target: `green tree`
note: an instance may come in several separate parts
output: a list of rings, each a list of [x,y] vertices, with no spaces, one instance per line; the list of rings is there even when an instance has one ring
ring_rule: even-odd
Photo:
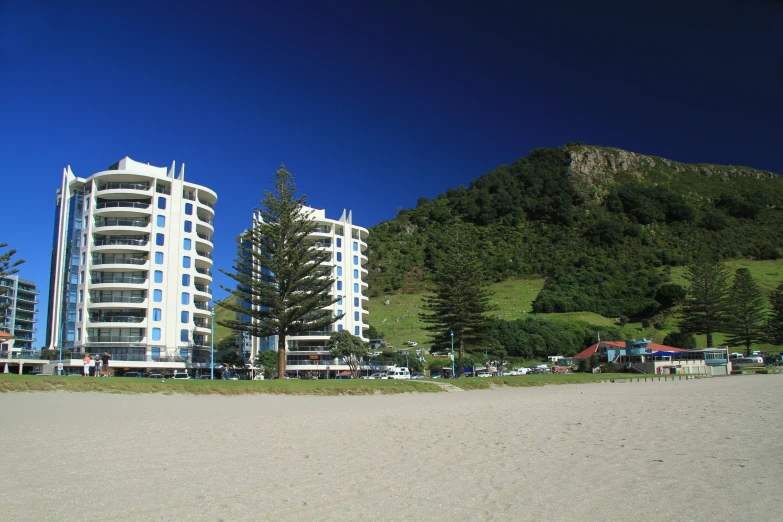
[[[470,247],[468,237],[458,229],[432,277],[435,286],[434,295],[424,297],[420,319],[426,323],[425,329],[433,334],[433,343],[437,350],[443,351],[451,346],[452,338],[458,347],[458,367],[462,369],[466,356],[466,350],[477,349],[488,339],[490,321],[486,314],[493,309],[490,304],[490,297],[482,263],[478,257]]]
[[[10,249],[4,253],[0,254],[0,278],[16,274],[19,270],[17,267],[26,261],[23,260],[18,260],[12,261],[12,257],[16,254],[17,250],[13,249]],[[0,299],[0,311],[10,307],[10,302]],[[3,296],[7,292],[7,288],[3,286],[0,286],[0,296]],[[8,247],[7,243],[0,243],[0,249]]]
[[[274,191],[264,191],[261,210],[256,209],[253,227],[240,236],[237,257],[234,261],[233,272],[220,270],[239,284],[234,288],[222,287],[237,299],[223,301],[222,306],[236,313],[237,319],[222,320],[218,323],[229,328],[247,332],[254,337],[278,336],[278,378],[284,378],[287,337],[307,331],[321,331],[340,318],[332,315],[325,308],[338,301],[329,295],[333,284],[331,254],[325,250],[319,250],[310,235],[316,226],[310,211],[304,208],[306,201],[304,196],[295,199],[296,188],[293,177],[282,165],[273,179]],[[245,308],[244,303],[248,303],[251,308]],[[250,321],[242,320],[246,315]]]
[[[727,342],[732,345],[741,344],[746,347],[746,355],[750,355],[750,345],[755,342],[763,342],[765,338],[765,322],[767,313],[761,290],[753,279],[750,271],[746,268],[740,268],[735,273],[731,289],[731,298],[728,308],[729,312],[725,330],[729,335]]]
[[[728,296],[728,272],[722,263],[705,255],[702,255],[685,269],[684,278],[690,283],[685,300],[682,307],[682,318],[679,324],[680,331],[688,333],[705,334],[708,348],[713,346],[713,333],[720,331],[725,325],[726,319]]]
[[[664,337],[663,344],[669,346],[684,349],[696,349],[696,341],[693,335],[676,331],[668,334]]]
[[[352,374],[353,378],[359,378],[360,366],[363,359],[368,356],[367,346],[357,337],[344,330],[332,334],[326,345],[330,350],[330,356],[337,358],[342,358],[349,367]]]
[[[773,291],[770,299],[772,307],[767,323],[767,334],[769,342],[776,345],[783,345],[783,283],[780,283],[778,287]]]
[[[263,368],[264,377],[269,380],[278,373],[278,354],[272,350],[263,350],[258,352],[255,361],[255,363]]]

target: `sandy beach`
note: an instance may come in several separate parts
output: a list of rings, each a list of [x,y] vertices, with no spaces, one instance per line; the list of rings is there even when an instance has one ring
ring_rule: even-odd
[[[9,393],[0,395],[0,436],[4,449],[0,469],[0,511],[4,520],[540,520],[562,521],[783,520],[783,413],[783,376],[757,375],[672,382],[595,384],[390,396],[342,397],[242,396],[147,396],[58,393]]]

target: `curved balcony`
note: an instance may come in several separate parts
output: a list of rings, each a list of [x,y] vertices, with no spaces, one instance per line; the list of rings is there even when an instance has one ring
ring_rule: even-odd
[[[105,309],[118,308],[147,308],[147,298],[138,296],[98,296],[100,297],[90,298],[89,303],[89,308]]]
[[[93,251],[126,251],[130,252],[147,251],[148,247],[149,241],[145,239],[131,239],[111,238],[109,239],[96,239],[93,243]]]
[[[101,196],[106,197],[110,196],[117,199],[129,199],[138,197],[148,195],[151,189],[151,185],[148,183],[126,182],[108,182],[97,187],[97,191]]]
[[[198,197],[197,202],[199,211],[206,213],[210,218],[214,218],[215,214],[214,209],[214,204],[209,202],[201,197]]]
[[[104,258],[100,259],[92,259],[92,270],[120,270],[127,269],[129,265],[135,268],[144,269],[148,268],[148,259],[142,258]]]
[[[89,319],[90,327],[99,328],[115,328],[127,326],[142,328],[146,328],[146,317],[130,315],[124,315],[107,314],[103,315],[93,316]]]
[[[105,201],[96,203],[93,212],[96,215],[118,215],[137,214],[148,215],[151,211],[151,203],[144,203],[128,201]]]
[[[148,279],[145,277],[112,277],[93,278],[90,280],[91,288],[98,289],[111,289],[109,288],[126,289],[137,288],[141,285],[146,285]]]
[[[202,297],[206,298],[211,299],[212,295],[212,289],[205,285],[199,284],[194,284],[195,291]]]
[[[201,215],[197,215],[197,232],[199,227],[202,227],[207,230],[203,233],[212,234],[214,231],[214,224],[213,219],[208,218]]]
[[[194,275],[194,282],[204,284],[205,280],[207,285],[212,282],[212,271],[206,268],[195,267],[196,272]]]
[[[143,335],[139,336],[135,335],[94,335],[88,335],[86,342],[90,344],[99,344],[122,343],[142,343],[145,337]]]
[[[205,268],[213,266],[212,256],[211,252],[200,250],[196,250],[197,255],[194,260],[196,268]]]
[[[310,235],[320,238],[325,237],[331,237],[332,233],[332,227],[327,225],[317,224],[313,230]]]
[[[212,250],[213,246],[212,236],[206,234],[198,233],[197,231],[196,237],[197,235],[196,241],[197,247],[201,247],[203,249],[207,249]]]
[[[139,229],[149,227],[150,221],[145,218],[97,218],[93,227],[97,229],[100,228],[102,233],[109,233],[115,230],[129,229],[138,234]]]

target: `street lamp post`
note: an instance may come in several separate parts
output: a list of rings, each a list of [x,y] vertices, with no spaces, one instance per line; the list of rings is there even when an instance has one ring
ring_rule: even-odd
[[[456,377],[455,376],[454,359],[454,338],[453,329],[450,333],[451,339],[451,353],[452,373],[452,378]]]
[[[211,333],[210,337],[211,343],[211,372],[210,376],[211,380],[214,380],[214,318],[215,314],[214,309],[211,312]]]

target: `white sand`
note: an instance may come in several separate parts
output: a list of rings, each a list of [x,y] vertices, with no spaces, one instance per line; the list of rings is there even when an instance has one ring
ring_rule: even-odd
[[[624,383],[373,397],[212,397],[45,393],[0,395],[0,438],[4,449],[0,463],[0,516],[4,520],[519,520],[634,520],[783,520],[783,467],[782,376],[759,375],[659,383]]]

